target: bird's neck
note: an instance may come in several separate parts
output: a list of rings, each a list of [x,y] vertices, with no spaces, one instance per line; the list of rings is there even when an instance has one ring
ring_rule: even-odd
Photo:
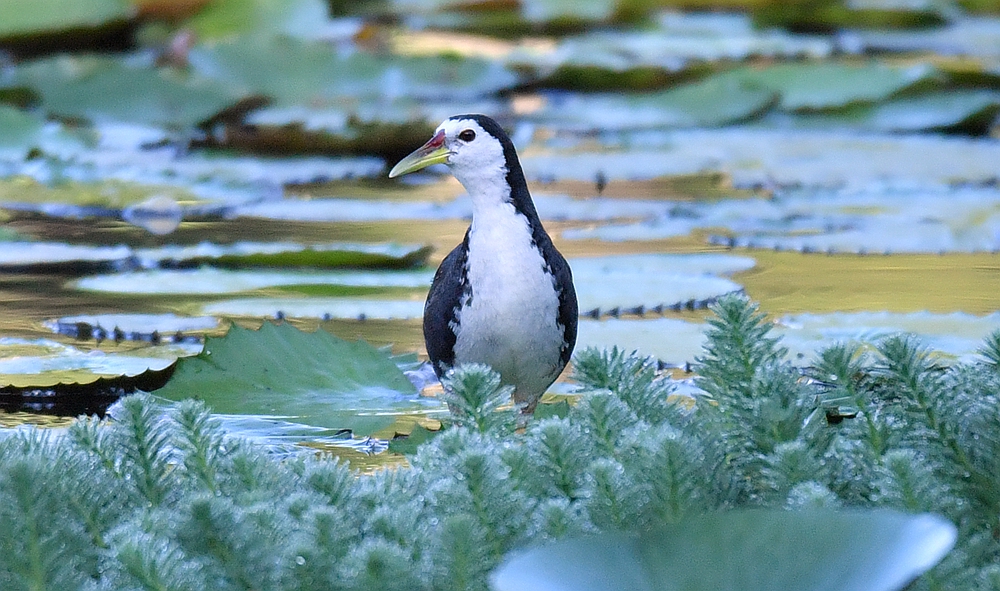
[[[519,163],[515,158],[509,166],[487,166],[465,174],[457,170],[452,172],[472,198],[474,227],[477,219],[484,223],[506,212],[523,215],[532,231],[543,231],[539,219],[527,188],[526,182]]]

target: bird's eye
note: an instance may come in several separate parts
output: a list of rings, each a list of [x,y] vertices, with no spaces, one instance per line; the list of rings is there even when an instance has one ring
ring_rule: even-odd
[[[466,129],[461,132],[458,136],[459,139],[465,142],[470,142],[474,140],[476,136],[475,132],[471,129]]]

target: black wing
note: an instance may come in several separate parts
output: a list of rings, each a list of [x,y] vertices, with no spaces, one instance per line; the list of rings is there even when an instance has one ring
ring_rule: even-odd
[[[468,247],[468,231],[464,241],[454,249],[449,254],[442,262],[435,275],[424,307],[423,328],[426,348],[435,371],[439,377],[454,364],[456,336],[453,326],[457,321],[456,312],[463,297],[471,297],[471,286],[466,285],[466,270]]]
[[[557,321],[564,329],[564,342],[561,352],[561,360],[564,366],[570,359],[576,343],[578,318],[578,303],[573,283],[571,270],[565,258],[550,244],[551,250],[547,254],[546,259],[553,276],[559,299],[559,311]]]

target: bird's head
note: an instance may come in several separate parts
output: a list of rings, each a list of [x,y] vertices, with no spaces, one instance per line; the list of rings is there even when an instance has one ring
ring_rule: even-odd
[[[501,179],[508,172],[508,149],[513,155],[513,147],[509,139],[496,122],[482,115],[458,115],[445,120],[436,130],[432,138],[422,146],[399,162],[389,173],[390,178],[413,172],[434,164],[446,164],[457,179],[472,193],[474,183],[490,178]]]

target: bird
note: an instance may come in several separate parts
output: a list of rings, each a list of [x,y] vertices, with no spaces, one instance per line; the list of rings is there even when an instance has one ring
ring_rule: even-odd
[[[486,364],[499,374],[502,384],[513,386],[513,401],[525,416],[532,414],[545,391],[557,378],[570,360],[577,338],[578,304],[570,267],[545,230],[536,211],[514,145],[498,123],[484,114],[465,114],[450,117],[439,125],[430,140],[395,165],[388,174],[391,179],[436,164],[445,164],[471,197],[473,217],[462,241],[444,259],[435,273],[424,307],[423,331],[428,355],[439,379],[456,366],[473,363]]]

